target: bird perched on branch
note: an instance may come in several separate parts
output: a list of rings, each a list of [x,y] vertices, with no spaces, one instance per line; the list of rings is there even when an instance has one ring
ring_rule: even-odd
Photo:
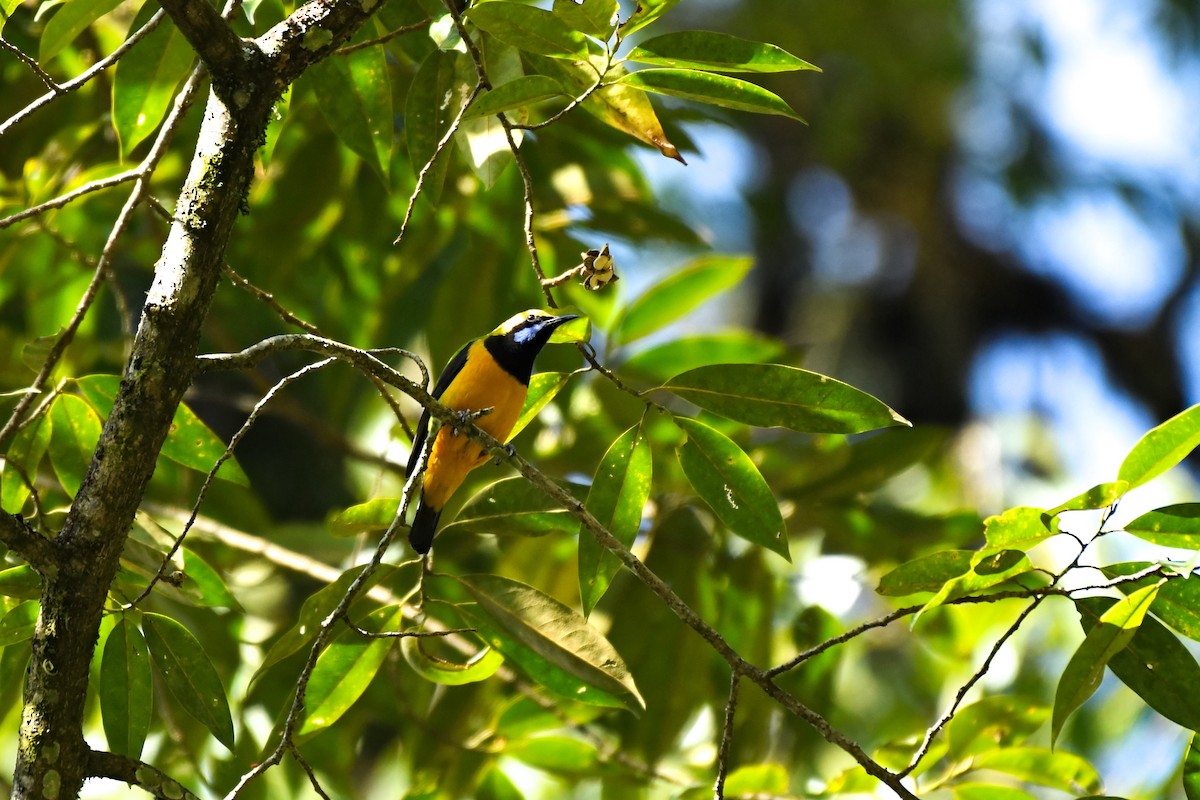
[[[454,356],[440,375],[432,394],[446,406],[465,413],[492,409],[474,420],[477,425],[502,442],[507,439],[523,407],[535,358],[558,326],[578,317],[574,315],[553,316],[536,308],[511,317],[487,335],[469,342]],[[430,549],[440,515],[445,505],[470,471],[484,463],[489,455],[479,444],[445,424],[438,431],[426,463],[423,486],[409,535],[410,544],[421,555]],[[408,464],[408,475],[417,468],[429,432],[430,414],[425,409],[418,423]]]

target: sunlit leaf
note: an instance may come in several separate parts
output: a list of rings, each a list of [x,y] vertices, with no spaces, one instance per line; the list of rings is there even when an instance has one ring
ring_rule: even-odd
[[[1044,509],[1028,507],[1015,507],[1007,510],[1001,514],[989,517],[985,521],[985,536],[989,547],[1007,549],[1028,550],[1057,533],[1058,523]]]
[[[358,700],[374,678],[393,644],[394,638],[367,637],[354,630],[346,629],[332,641],[320,655],[310,677],[306,693],[304,719],[298,732],[300,736],[305,736],[332,725]],[[403,606],[398,604],[375,610],[359,626],[368,631],[381,632],[397,630],[403,620]]]
[[[1200,442],[1200,405],[1195,405],[1183,411],[1147,432],[1135,445],[1123,461],[1118,473],[1119,480],[1126,481],[1131,489],[1146,483],[1182,461]]]
[[[680,463],[690,484],[729,529],[746,540],[770,549],[790,561],[790,556],[786,528],[774,494],[750,458],[728,437],[703,423],[688,418],[676,417],[675,422],[689,437],[678,453]]]
[[[910,423],[875,397],[835,379],[799,368],[770,364],[722,364],[693,369],[671,378],[662,386],[678,396],[714,413],[748,424],[763,427],[784,427],[808,433],[853,433]]]
[[[1193,688],[1200,684],[1200,667],[1186,646],[1160,622],[1147,615],[1126,647],[1113,655],[1108,664],[1113,673],[1159,714],[1190,730],[1200,729],[1200,700]],[[1088,634],[1095,630],[1101,617],[1118,604],[1113,599],[1104,597],[1084,597],[1075,600],[1083,628]]]
[[[41,461],[49,446],[52,432],[52,423],[49,414],[43,414],[15,434],[0,464],[0,506],[11,513],[19,513],[30,496],[30,487]]]
[[[630,428],[613,443],[603,457],[594,477],[585,506],[601,524],[628,548],[637,536],[645,504],[649,497],[652,473],[652,456],[650,446],[640,424]],[[622,565],[616,556],[603,548],[586,528],[579,528],[578,569],[581,601],[585,617],[589,615],[606,591]]]
[[[1096,792],[1102,788],[1099,773],[1086,760],[1075,754],[1060,750],[1056,751],[1034,747],[997,748],[974,757],[972,764],[973,770],[992,770],[1013,776],[1030,783],[1073,793]]]
[[[748,331],[732,331],[724,333],[689,335],[642,350],[626,358],[621,365],[621,372],[633,374],[650,380],[663,381],[681,372],[702,366],[725,363],[764,363],[779,358],[786,350],[780,341],[763,337]]]
[[[113,10],[120,4],[120,0],[71,0],[60,5],[57,10],[46,23],[41,35],[38,53],[38,60],[44,67],[93,22]],[[6,18],[9,10],[6,3]]]
[[[1107,508],[1117,502],[1129,488],[1127,481],[1116,481],[1097,485],[1056,507],[1045,512],[1048,516],[1056,516],[1064,512],[1071,511]]]
[[[87,402],[72,395],[59,395],[54,401],[49,413],[52,427],[48,450],[51,464],[60,482],[69,495],[74,496],[79,489],[101,433],[102,423],[100,418]]]
[[[153,691],[149,650],[141,631],[123,614],[105,641],[101,663],[98,690],[103,727],[109,750],[135,759],[139,758],[153,717]]]
[[[185,403],[180,403],[176,409],[167,438],[160,452],[161,456],[196,471],[207,473],[226,450],[226,444]],[[74,380],[80,392],[102,417],[106,417],[111,413],[120,382],[119,375],[91,375]],[[248,478],[234,457],[230,457],[222,465],[217,475],[221,479],[244,486],[250,486]]]
[[[626,36],[650,24],[663,15],[679,2],[679,0],[639,0],[634,11],[621,25],[621,34]]]
[[[435,153],[439,143],[447,133],[466,99],[457,76],[456,62],[463,54],[435,49],[422,63],[408,90],[405,108],[405,129],[410,163],[415,177],[420,174]],[[436,205],[450,160],[453,139],[451,139],[426,177],[424,196]]]
[[[726,779],[724,788],[727,796],[734,797],[759,794],[783,796],[789,793],[789,778],[787,769],[780,764],[767,763],[742,766],[732,771]]]
[[[331,532],[338,536],[350,536],[362,533],[377,533],[386,530],[395,518],[400,498],[388,497],[377,498],[349,507],[332,517],[329,521]]]
[[[0,647],[6,647],[32,638],[36,625],[40,606],[38,600],[27,600],[18,604],[6,613],[0,621]]]
[[[1183,786],[1187,800],[1200,800],[1200,733],[1192,732],[1183,765]]]
[[[262,676],[268,669],[294,653],[311,641],[318,631],[322,623],[337,606],[345,595],[348,588],[366,567],[358,566],[345,571],[339,578],[308,597],[302,605],[295,624],[272,644],[255,675],[254,680]],[[373,586],[392,579],[403,567],[384,563],[374,571],[363,587],[363,595]]]
[[[1111,658],[1129,644],[1145,616],[1160,587],[1161,582],[1136,591],[1111,606],[1100,618],[1097,625],[1089,630],[1085,639],[1069,661],[1059,681],[1055,696],[1051,738],[1052,743],[1056,741],[1067,718],[1089,698],[1099,686],[1105,668]]]
[[[218,572],[190,548],[184,547],[182,551],[182,566],[183,575],[179,590],[201,607],[211,607],[241,610],[241,606],[231,592]]]
[[[986,548],[972,554],[969,571],[947,581],[913,618],[913,624],[927,612],[958,598],[979,594],[1033,570],[1033,564],[1021,550]]]
[[[526,800],[524,796],[512,781],[497,764],[493,764],[483,775],[476,787],[475,800]]]
[[[523,108],[553,98],[567,95],[566,90],[558,81],[551,77],[543,75],[527,75],[498,85],[481,96],[472,106],[466,115],[467,119],[496,114],[518,108]]]
[[[195,55],[187,40],[171,20],[167,19],[120,59],[115,70],[112,92],[112,121],[124,156],[128,157],[137,145],[156,130],[170,108],[176,89],[191,70]],[[145,4],[135,19],[133,29],[141,27],[156,9],[153,4]]]
[[[1200,503],[1184,503],[1169,506],[1147,512],[1124,526],[1126,531],[1146,541],[1163,546],[1195,550],[1200,549]]]
[[[555,15],[573,29],[605,40],[613,33],[615,20],[618,10],[618,0],[554,0],[552,8]]]
[[[541,684],[582,702],[603,705],[622,705],[636,713],[644,710],[645,704],[624,662],[611,644],[580,615],[553,598],[530,586],[495,575],[471,575],[459,579],[480,605],[476,623],[486,614],[480,636]]]
[[[1151,613],[1176,630],[1194,640],[1200,641],[1200,576],[1190,575],[1185,578],[1181,577],[1173,578],[1162,584],[1150,608]],[[1154,565],[1149,562],[1126,562],[1102,566],[1101,571],[1110,579],[1141,573]],[[1138,580],[1120,583],[1116,588],[1127,594],[1151,584],[1159,582],[1161,575],[1151,574]]]
[[[504,660],[498,651],[490,647],[484,646],[475,655],[463,662],[452,662],[428,653],[423,646],[421,637],[402,637],[400,641],[402,654],[409,665],[418,675],[434,683],[456,686],[485,680],[495,674]]]
[[[1020,744],[1042,727],[1050,717],[1050,708],[1016,697],[1000,695],[984,698],[959,710],[946,727],[947,754],[954,762],[999,747],[1012,747]]]
[[[571,377],[571,373],[560,373],[551,372],[535,374],[531,377],[525,402],[521,412],[509,435],[510,440],[516,437],[554,398],[567,384]]]
[[[742,281],[753,263],[749,257],[739,256],[709,255],[703,257],[680,269],[674,271],[666,278],[648,289],[628,306],[615,323],[612,334],[614,341],[622,344],[635,340],[662,328],[685,315],[713,297],[726,291]]]
[[[467,501],[450,524],[443,526],[440,536],[451,531],[500,535],[541,536],[552,533],[573,534],[578,530],[578,522],[572,514],[523,477],[514,477],[500,480],[486,486]],[[559,484],[581,500],[586,495],[587,487],[577,484]]]
[[[159,674],[175,699],[184,710],[207,728],[223,744],[232,752],[234,745],[234,730],[228,700],[220,678],[205,649],[187,628],[172,618],[157,614],[144,613],[142,623],[146,643]]]
[[[506,0],[495,0],[473,6],[464,16],[475,25],[505,43],[524,51],[556,58],[582,58],[586,53],[586,38],[553,13],[536,7]]]
[[[505,749],[505,755],[516,759],[530,766],[547,772],[571,776],[592,773],[600,763],[600,757],[595,745],[577,738],[562,736],[539,736],[524,739],[511,743]]]
[[[27,565],[21,565],[0,571],[0,596],[14,597],[20,599],[34,599],[40,597],[41,579],[37,572]]]
[[[1034,796],[1022,790],[1007,786],[988,784],[954,784],[953,791],[955,800],[1037,800]]]
[[[643,41],[629,53],[628,60],[670,67],[705,69],[729,72],[778,72],[798,70],[816,70],[815,66],[772,44],[751,41],[724,33],[704,31],[680,31],[661,35]]]
[[[392,97],[384,51],[380,45],[359,50],[342,57],[324,59],[313,65],[306,73],[316,94],[319,108],[331,128],[342,142],[372,168],[386,185],[389,178],[393,136]]]
[[[772,92],[745,80],[698,70],[665,68],[650,68],[636,71],[621,77],[619,83],[647,91],[746,112],[779,115],[800,121],[804,121],[786,102]]]
[[[976,551],[958,550],[951,550],[934,553],[899,565],[881,578],[876,590],[880,594],[886,596],[903,596],[921,592],[937,592],[949,581],[967,573],[971,567],[971,561]]]

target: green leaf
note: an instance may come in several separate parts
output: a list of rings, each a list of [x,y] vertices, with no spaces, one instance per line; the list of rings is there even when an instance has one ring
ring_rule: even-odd
[[[609,82],[590,94],[583,104],[583,109],[608,125],[656,148],[664,156],[686,163],[675,146],[668,139],[652,105],[644,91],[631,86]],[[581,64],[547,59],[537,64],[545,71],[556,72],[565,86],[574,86],[580,94],[595,84],[597,71],[605,68],[603,56],[592,56],[588,67]],[[626,73],[624,68],[618,63],[607,72],[608,81]]]
[[[14,597],[20,599],[35,599],[40,596],[41,584],[41,579],[37,572],[27,565],[21,565],[0,571],[0,596]]]
[[[724,787],[725,794],[730,797],[760,794],[786,796],[789,791],[789,778],[787,769],[779,764],[765,763],[740,767],[734,770],[728,775]]]
[[[486,646],[464,663],[451,662],[426,652],[422,645],[422,637],[408,636],[400,639],[401,651],[406,661],[415,672],[425,679],[438,684],[456,686],[485,680],[495,674],[504,661],[503,657],[497,650]]]
[[[1182,461],[1200,442],[1200,405],[1194,405],[1146,433],[1131,450],[1124,460],[1118,472],[1118,480],[1127,481],[1130,490],[1146,483]]]
[[[185,467],[207,474],[226,449],[226,445],[187,405],[180,403],[176,409],[168,436],[159,454]],[[98,374],[76,379],[75,384],[83,396],[102,417],[106,418],[111,413],[120,382],[119,376]],[[249,479],[232,455],[222,465],[216,476],[222,479],[243,486],[249,486]]]
[[[985,698],[961,709],[946,727],[947,755],[952,761],[960,761],[977,754],[999,747],[1012,747],[1020,744],[1041,728],[1050,717],[1050,710],[1043,706],[1011,696],[994,696]]]
[[[883,576],[876,589],[877,593],[886,596],[904,596],[920,592],[937,592],[948,582],[969,572],[975,551],[959,550],[950,550],[935,553],[901,564]]]
[[[913,625],[927,612],[958,598],[977,594],[1031,571],[1034,565],[1021,550],[988,548],[973,554],[971,558],[971,568],[963,574],[947,581],[912,620]]]
[[[618,10],[618,0],[554,0],[552,8],[555,15],[573,29],[606,41],[613,34]]]
[[[611,445],[603,457],[594,477],[585,505],[601,524],[626,547],[631,546],[638,533],[644,507],[649,497],[652,472],[652,452],[640,423],[630,428]],[[602,547],[582,525],[579,529],[578,568],[581,601],[585,618],[589,615],[606,591],[622,565],[615,555]]]
[[[1014,549],[1026,551],[1057,534],[1057,519],[1050,519],[1050,515],[1044,509],[1028,507],[1017,507],[1006,510],[1003,514],[989,517],[985,521],[985,535],[989,548]]]
[[[1085,492],[1046,512],[1047,516],[1055,516],[1068,511],[1102,509],[1114,505],[1129,489],[1128,483],[1124,481],[1106,483],[1098,484]]]
[[[6,613],[0,621],[0,648],[7,647],[11,645],[31,639],[36,627],[40,606],[38,600],[27,600],[18,604]]]
[[[1200,729],[1200,699],[1194,689],[1200,683],[1200,668],[1186,646],[1163,625],[1151,617],[1146,617],[1127,646],[1112,657],[1108,664],[1113,673],[1159,714],[1190,730]],[[1109,597],[1086,597],[1075,600],[1083,628],[1089,634],[1097,627],[1099,619],[1117,603]]]
[[[491,189],[505,169],[514,162],[513,145],[519,148],[523,141],[524,130],[507,130],[496,116],[477,116],[469,119],[465,116],[455,136],[460,151],[485,189]],[[499,83],[507,82],[523,75],[523,67],[520,54],[515,48],[492,41],[484,53],[490,79]],[[459,86],[466,91],[478,81],[473,65],[460,59],[457,65]],[[524,122],[524,112],[517,112],[515,122]]]
[[[181,566],[183,573],[183,581],[177,588],[200,607],[223,608],[234,610],[242,610],[240,605],[228,588],[218,572],[196,553],[185,546],[182,550]]]
[[[1200,577],[1190,575],[1186,577],[1172,578],[1162,585],[1150,608],[1151,613],[1176,630],[1194,640],[1200,641]],[[1105,566],[1100,569],[1106,577],[1113,579],[1142,572],[1153,565],[1149,562],[1124,562]],[[1116,588],[1126,594],[1160,581],[1161,575],[1151,574],[1138,580],[1119,584]]]
[[[495,0],[477,5],[468,10],[465,17],[479,28],[505,43],[524,51],[549,57],[574,59],[586,57],[587,41],[585,37],[553,13],[536,7],[506,0]]]
[[[1100,618],[1097,625],[1091,629],[1066,666],[1056,690],[1052,722],[1051,743],[1055,742],[1067,718],[1089,698],[1099,686],[1105,668],[1111,658],[1129,644],[1143,620],[1161,585],[1161,581],[1136,591],[1113,604]]]
[[[475,793],[475,800],[525,800],[524,796],[511,780],[497,764],[493,764],[485,773],[477,785]]]
[[[1190,739],[1183,765],[1183,785],[1185,792],[1186,800],[1200,800],[1200,740],[1200,733],[1193,733]]]
[[[854,433],[910,423],[876,398],[836,379],[798,368],[772,364],[722,364],[693,369],[672,378],[661,387],[704,409],[740,422],[761,427],[784,427],[806,433]]]
[[[567,384],[571,377],[571,373],[550,372],[533,375],[530,381],[524,406],[508,438],[509,442],[515,438],[554,398]]]
[[[234,730],[227,698],[223,685],[205,649],[187,628],[172,618],[145,612],[142,622],[146,643],[159,674],[175,699],[187,713],[203,724],[215,737],[232,752],[234,745]]]
[[[381,497],[348,507],[330,519],[329,526],[334,536],[351,536],[363,533],[377,533],[386,530],[394,520],[399,504],[399,498],[389,497]]]
[[[1012,787],[988,784],[954,784],[953,789],[955,800],[1037,800],[1034,796],[1024,791]]]
[[[551,533],[574,534],[579,528],[575,517],[523,477],[514,477],[500,480],[483,488],[469,499],[450,524],[443,526],[441,536],[450,531],[498,535],[543,536]],[[581,500],[588,487],[577,484],[559,483]]]
[[[764,73],[800,70],[819,70],[813,65],[774,45],[747,40],[724,33],[701,31],[682,31],[664,34],[643,41],[628,54],[628,60],[655,65],[734,72],[749,72]]]
[[[191,70],[195,55],[189,43],[172,21],[167,18],[119,60],[113,77],[112,100],[112,119],[123,157],[128,157],[137,145],[156,130],[171,106],[176,88]],[[132,25],[135,30],[147,21],[156,9],[154,4],[145,4]]]
[[[103,726],[109,750],[135,759],[139,758],[153,718],[153,691],[149,650],[141,631],[123,614],[105,641],[101,662],[98,691]]]
[[[310,77],[320,110],[330,127],[342,142],[372,168],[386,186],[389,180],[393,134],[391,91],[384,50],[380,45],[356,51],[343,57],[326,58],[313,65],[306,74]]]
[[[48,448],[52,433],[52,423],[48,414],[44,414],[16,433],[8,449],[0,463],[0,507],[17,514],[31,495],[27,480],[33,481],[41,461]]]
[[[663,381],[681,372],[698,367],[724,363],[764,363],[778,358],[784,354],[785,348],[779,341],[763,337],[748,331],[732,331],[727,333],[705,334],[687,336],[648,348],[626,358],[621,365],[621,370],[650,380]]]
[[[1194,550],[1200,549],[1200,503],[1183,503],[1169,506],[1147,512],[1124,526],[1124,530],[1146,541],[1162,546]]]
[[[639,0],[633,13],[620,25],[622,37],[626,36],[648,25],[663,15],[679,2],[679,0]]]
[[[495,114],[529,106],[552,98],[568,96],[568,93],[558,81],[551,77],[543,75],[530,75],[520,77],[499,85],[480,96],[467,113],[464,119],[471,119]]]
[[[805,122],[785,101],[773,93],[748,81],[708,72],[687,69],[651,68],[630,73],[620,78],[619,83],[651,92],[741,111],[784,116],[801,122]]]
[[[356,631],[347,629],[337,636],[319,656],[310,678],[306,692],[304,719],[298,732],[299,736],[306,736],[332,725],[358,700],[374,678],[392,646],[394,638],[368,638]],[[403,605],[397,604],[373,611],[360,626],[365,630],[376,632],[397,630],[403,621]]]
[[[750,458],[732,441],[718,431],[696,420],[678,417],[673,420],[689,437],[678,452],[680,463],[690,484],[724,524],[734,533],[751,542],[768,548],[791,562],[785,525],[774,494]]]
[[[1015,776],[1021,780],[1038,785],[1075,793],[1094,793],[1100,791],[1102,784],[1098,772],[1084,759],[1072,753],[1033,747],[1012,747],[992,750],[976,756],[972,763],[973,770],[992,770]]]
[[[116,8],[122,0],[73,0],[63,3],[45,25],[40,39],[38,61],[44,67],[93,22]],[[145,45],[144,40],[139,46]]]
[[[645,709],[645,704],[625,664],[612,645],[581,616],[555,599],[530,586],[495,575],[472,575],[458,578],[479,604],[483,625],[478,631],[484,639],[543,686],[581,702],[600,705],[622,705],[636,713]]]
[[[457,75],[456,61],[465,56],[461,53],[434,50],[422,63],[408,90],[405,108],[405,127],[410,163],[415,177],[419,175],[433,156],[438,144],[450,129],[468,95],[464,93]],[[424,195],[436,205],[449,164],[453,140],[452,138],[426,177]]]
[[[615,322],[612,334],[614,343],[625,344],[654,332],[682,317],[713,297],[726,291],[742,281],[752,266],[752,258],[741,256],[712,255],[703,257],[680,269],[672,272],[667,278],[652,286],[628,306]]]
[[[551,735],[526,738],[508,744],[504,751],[505,756],[511,757],[537,769],[556,774],[571,776],[585,775],[594,772],[600,763],[600,758],[595,745],[573,737]]]
[[[86,401],[71,395],[59,395],[53,402],[49,414],[52,425],[48,454],[55,473],[63,487],[72,498],[78,492],[98,441],[102,427],[101,419]]]
[[[349,587],[366,566],[357,566],[347,570],[334,581],[308,597],[302,605],[295,625],[272,644],[254,677],[254,681],[262,676],[268,669],[299,650],[314,638],[322,623],[338,605]],[[362,596],[374,586],[391,579],[400,571],[401,567],[384,563],[375,570],[363,587]]]
[[[23,0],[0,0],[0,31],[2,31],[6,22],[21,4]]]

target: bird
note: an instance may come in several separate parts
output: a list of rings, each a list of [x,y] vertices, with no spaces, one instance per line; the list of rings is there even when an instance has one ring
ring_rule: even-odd
[[[475,424],[502,442],[506,441],[523,407],[535,359],[557,327],[579,316],[574,314],[552,315],[539,309],[531,309],[512,316],[486,335],[468,342],[449,362],[438,378],[431,395],[450,408],[465,413],[492,409],[475,420]],[[449,425],[443,425],[438,432],[427,459],[421,493],[409,533],[410,544],[417,553],[424,555],[430,550],[440,516],[447,502],[469,473],[488,459],[487,450]],[[429,433],[430,413],[425,408],[416,427],[407,469],[410,477],[417,468]]]

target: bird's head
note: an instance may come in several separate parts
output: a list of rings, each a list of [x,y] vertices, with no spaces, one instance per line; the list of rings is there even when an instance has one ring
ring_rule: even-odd
[[[491,332],[488,336],[502,339],[519,349],[531,348],[536,352],[546,343],[555,329],[564,323],[577,318],[578,315],[571,314],[556,316],[539,309],[531,309],[515,315],[504,322]]]

